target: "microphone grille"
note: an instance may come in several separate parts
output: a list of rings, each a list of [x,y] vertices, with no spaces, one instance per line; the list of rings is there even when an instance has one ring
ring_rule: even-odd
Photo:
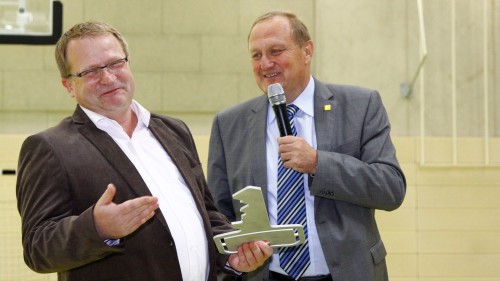
[[[268,86],[268,93],[267,91],[269,102],[273,105],[282,104],[286,103],[286,99],[285,94],[283,88],[280,83],[275,83]]]

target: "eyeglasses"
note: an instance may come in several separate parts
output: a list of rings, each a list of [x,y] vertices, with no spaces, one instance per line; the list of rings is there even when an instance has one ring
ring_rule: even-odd
[[[68,74],[67,78],[68,77],[73,77],[82,78],[85,80],[91,81],[92,80],[96,80],[102,76],[103,70],[103,69],[107,69],[108,72],[114,75],[118,74],[122,69],[124,66],[127,61],[128,63],[128,57],[124,57],[126,58],[116,60],[111,62],[106,65],[98,67],[94,67],[75,74]]]

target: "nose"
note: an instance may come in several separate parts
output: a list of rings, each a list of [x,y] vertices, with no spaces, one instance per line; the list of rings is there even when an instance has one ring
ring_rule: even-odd
[[[274,63],[268,56],[264,55],[263,55],[261,59],[260,64],[261,69],[267,69],[273,66],[273,62]]]
[[[101,68],[101,73],[100,78],[99,80],[101,84],[108,84],[112,82],[116,79],[116,75],[112,73],[107,69],[109,68],[103,68],[102,70]]]

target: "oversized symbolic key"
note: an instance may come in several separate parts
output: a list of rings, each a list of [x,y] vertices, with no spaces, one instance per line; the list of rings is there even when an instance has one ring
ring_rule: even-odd
[[[303,226],[299,224],[281,225],[270,225],[269,219],[260,187],[248,186],[243,189],[233,194],[233,198],[242,202],[243,204],[240,210],[242,214],[241,221],[232,222],[233,227],[238,230],[217,235],[213,238],[216,244],[218,251],[222,254],[228,254],[237,253],[237,247],[243,243],[261,240],[268,241],[271,247],[287,247],[296,246],[302,244],[305,239]]]

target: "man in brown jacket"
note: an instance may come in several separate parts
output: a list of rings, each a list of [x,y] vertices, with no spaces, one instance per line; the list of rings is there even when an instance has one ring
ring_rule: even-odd
[[[130,67],[130,58],[126,42],[118,31],[107,24],[99,22],[85,22],[74,26],[61,37],[56,47],[56,58],[64,86],[78,104],[73,116],[65,118],[57,126],[27,138],[20,152],[17,186],[18,207],[22,220],[22,236],[25,262],[32,270],[43,273],[57,272],[59,280],[216,280],[216,265],[225,269],[246,272],[256,269],[273,253],[271,247],[262,241],[244,244],[239,248],[239,252],[230,256],[217,254],[212,236],[232,229],[230,223],[216,208],[209,192],[191,133],[182,121],[169,117],[152,114],[133,99],[135,84]]]

